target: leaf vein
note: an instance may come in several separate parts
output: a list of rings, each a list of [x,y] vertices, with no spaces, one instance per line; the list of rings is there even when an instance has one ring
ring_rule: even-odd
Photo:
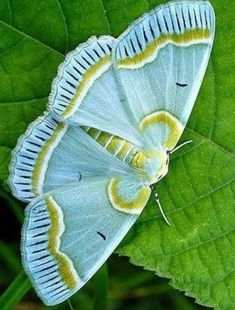
[[[10,1],[11,0],[7,0],[7,4],[9,11],[9,22],[11,26],[12,23],[12,11]]]
[[[61,5],[60,0],[56,0],[60,11],[63,19],[64,20],[65,32],[66,38],[66,42],[65,53],[69,52],[68,51],[69,37],[68,32],[68,28],[66,18]]]
[[[104,14],[104,18],[107,25],[108,31],[111,36],[111,32],[112,34],[111,30],[109,20],[107,13],[107,11],[105,7],[104,2],[101,0],[99,0],[100,4]]]
[[[47,45],[41,41],[29,35],[24,32],[23,32],[16,28],[11,25],[10,25],[5,22],[1,20],[0,19],[0,24],[1,24],[9,28],[25,37],[31,40],[48,49],[54,53],[55,53],[63,57],[64,59],[64,55],[58,51],[51,47]]]
[[[203,195],[202,195],[181,207],[170,211],[165,212],[165,214],[170,214],[175,212],[179,212],[177,211],[182,210],[200,200],[218,191],[227,186],[230,186],[235,180],[235,178],[233,178],[233,179],[223,184],[222,185],[215,188],[207,193]],[[137,222],[136,225],[145,222],[153,220],[157,218],[161,218],[161,214],[154,216],[147,219],[143,220]]]
[[[189,131],[197,136],[201,139],[215,147],[224,153],[234,158],[235,160],[235,154],[230,152],[230,151],[225,148],[223,147],[225,146],[220,145],[212,140],[209,139],[193,129],[192,129],[188,127],[186,127],[188,131]]]

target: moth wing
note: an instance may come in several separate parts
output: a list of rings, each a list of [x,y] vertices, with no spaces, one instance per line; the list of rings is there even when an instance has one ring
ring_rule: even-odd
[[[99,129],[121,137],[135,143],[139,142],[141,139],[131,114],[125,98],[118,85],[114,68],[112,62],[112,49],[116,39],[109,36],[104,36],[99,38],[92,37],[85,43],[80,45],[73,51],[67,55],[65,60],[59,67],[57,76],[53,82],[51,94],[49,100],[49,110],[51,110],[68,122]]]
[[[45,304],[52,305],[60,303],[68,298],[84,285],[108,258],[133,224],[144,207],[150,195],[150,188],[143,188],[134,178],[124,179],[118,179],[91,178],[82,181],[76,185],[53,191],[35,200],[27,207],[24,226],[22,233],[22,254],[24,267],[38,294]]]
[[[100,145],[86,132],[85,128],[81,128],[77,126],[69,126],[65,123],[61,122],[51,113],[46,113],[44,116],[40,117],[30,125],[25,134],[19,139],[18,144],[13,152],[10,167],[9,184],[14,195],[19,199],[25,201],[30,201],[39,196],[58,187],[62,187],[66,185],[76,183],[85,178],[101,176],[106,177],[124,175],[131,172],[131,168],[110,153]]]
[[[160,6],[136,21],[117,39],[113,54],[113,60],[123,89],[125,93],[132,112],[139,125],[140,130],[147,140],[150,146],[160,146],[164,145],[166,149],[174,148],[187,122],[194,104],[206,70],[214,38],[215,26],[215,18],[212,6],[206,1],[179,1]]]

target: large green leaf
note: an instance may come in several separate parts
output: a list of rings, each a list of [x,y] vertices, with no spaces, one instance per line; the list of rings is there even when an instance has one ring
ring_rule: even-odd
[[[176,152],[172,157],[169,174],[158,184],[158,191],[165,211],[172,225],[168,227],[163,221],[152,198],[139,220],[118,249],[118,253],[130,257],[131,262],[153,271],[159,275],[170,278],[173,286],[196,298],[199,303],[215,307],[217,309],[235,309],[235,214],[234,210],[235,190],[234,178],[235,174],[235,109],[234,100],[235,94],[233,90],[235,31],[233,20],[235,11],[229,0],[212,0],[217,18],[217,32],[211,60],[202,89],[182,140],[192,139],[193,143]],[[58,64],[64,59],[65,53],[92,35],[111,34],[115,36],[119,35],[131,21],[161,2],[167,2],[158,0],[76,0],[43,0],[39,1],[19,0],[0,0],[0,166],[0,181],[5,190],[11,149],[15,146],[18,136],[24,132],[29,123],[42,113],[46,104],[52,80],[55,76]]]

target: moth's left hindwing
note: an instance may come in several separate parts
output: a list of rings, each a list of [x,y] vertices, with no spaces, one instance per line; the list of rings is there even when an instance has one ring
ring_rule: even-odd
[[[83,286],[107,259],[136,220],[148,200],[150,193],[149,187],[144,189],[136,182],[129,180],[119,180],[119,184],[114,185],[110,179],[98,178],[90,178],[76,185],[53,191],[32,202],[26,209],[26,217],[22,233],[22,254],[24,267],[38,294],[44,302],[49,305],[57,304],[67,299]],[[133,203],[136,209],[134,213],[127,212],[130,206],[133,211]]]
[[[85,43],[80,45],[73,51],[68,54],[64,62],[60,65],[57,76],[54,81],[52,87],[52,91],[49,100],[49,110],[54,112],[61,117],[62,120],[73,124],[86,126],[94,128],[117,135],[134,143],[141,143],[141,139],[130,109],[126,102],[125,95],[120,91],[113,66],[112,59],[112,49],[116,39],[109,36],[103,36],[99,38],[92,37]]]

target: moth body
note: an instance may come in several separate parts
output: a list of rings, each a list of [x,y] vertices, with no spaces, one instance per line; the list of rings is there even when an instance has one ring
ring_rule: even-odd
[[[148,185],[149,186],[157,182],[167,174],[168,170],[169,156],[167,151],[163,149],[162,150],[156,149],[151,149],[147,150],[141,150],[136,153],[133,157],[131,161],[131,166],[138,170],[144,185]]]

